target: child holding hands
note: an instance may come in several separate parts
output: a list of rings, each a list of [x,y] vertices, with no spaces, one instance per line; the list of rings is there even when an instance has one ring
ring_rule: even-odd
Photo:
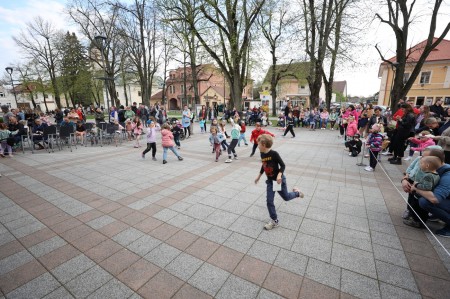
[[[287,191],[286,177],[284,175],[285,165],[278,152],[271,150],[273,143],[273,137],[267,134],[263,134],[257,137],[257,141],[258,147],[260,151],[262,164],[259,175],[255,178],[255,184],[257,184],[263,173],[266,173],[267,178],[266,182],[267,198],[267,206],[271,220],[264,226],[264,229],[270,230],[278,226],[279,223],[274,203],[275,190],[285,201],[288,201],[298,197],[303,198],[304,194],[295,186],[292,192]]]

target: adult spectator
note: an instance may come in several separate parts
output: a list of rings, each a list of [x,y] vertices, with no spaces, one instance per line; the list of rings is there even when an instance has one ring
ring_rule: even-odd
[[[450,120],[447,120],[438,130],[438,134],[431,136],[430,137],[437,141],[439,146],[443,147],[445,158],[445,163],[450,164]]]
[[[441,119],[445,117],[445,112],[443,107],[442,106],[442,100],[438,99],[439,100],[436,100],[435,104],[434,104],[430,106],[430,110],[434,117],[440,118]]]
[[[141,123],[145,126],[149,116],[149,112],[143,104],[141,104],[140,106],[139,104],[139,109],[137,110],[137,114],[140,118],[141,119]]]
[[[189,138],[190,136],[191,115],[191,111],[189,110],[187,105],[185,105],[182,114],[182,124],[186,138]],[[189,135],[187,134],[188,132],[189,134]]]
[[[370,128],[375,124],[379,124],[383,126],[385,129],[387,126],[387,119],[386,117],[382,115],[382,110],[380,107],[376,107],[375,106],[373,115],[370,117],[368,127]]]
[[[114,123],[118,122],[118,113],[115,106],[111,106],[113,107],[110,107],[110,123],[112,124],[116,124]]]
[[[123,105],[120,105],[118,112],[118,120],[120,123],[124,123],[126,119],[125,114],[125,110]]]
[[[44,146],[41,142],[46,142],[46,141],[43,134],[44,130],[48,125],[44,122],[41,121],[41,119],[36,119],[35,121],[35,125],[33,126],[32,133],[32,138],[34,145],[36,145],[40,148],[38,149],[42,149],[46,148]]]
[[[14,117],[14,114],[10,111],[8,106],[6,105],[2,105],[1,107],[1,111],[2,111],[4,115],[3,116],[3,123],[6,123],[4,124],[9,125],[9,121],[10,117]]]
[[[105,117],[102,110],[100,109],[102,108],[97,108],[94,113],[95,121],[97,126],[99,126],[99,123],[104,122],[105,122]]]
[[[392,158],[388,159],[391,164],[401,165],[404,154],[406,141],[409,137],[414,136],[415,119],[415,115],[412,108],[409,104],[404,104],[400,107],[403,111],[403,117],[397,117],[396,119],[398,126],[397,131],[392,139],[392,144],[394,155]]]
[[[284,109],[284,117],[286,118],[291,111],[292,113],[292,106],[290,101],[288,100],[286,105]]]
[[[134,113],[136,116],[138,108],[137,107],[137,103],[135,102],[134,101],[131,107],[131,109]]]
[[[125,120],[131,119],[130,120],[134,119],[135,115],[135,114],[131,108],[132,107],[127,106],[129,107],[126,107],[126,109],[124,113]]]
[[[15,144],[17,144],[21,142],[21,136],[26,134],[27,133],[25,128],[23,124],[21,122],[20,123],[16,117],[10,117],[8,126],[8,130],[12,132],[17,132],[13,135],[14,141],[15,139]]]
[[[420,208],[427,212],[431,214],[445,223],[445,227],[435,232],[437,235],[445,237],[450,237],[450,169],[450,165],[444,163],[444,154],[442,150],[439,156],[441,163],[441,167],[437,169],[440,179],[433,191],[426,191],[420,190],[414,187],[414,185],[411,186],[411,191],[417,192],[421,197],[419,201]]]
[[[62,111],[58,108],[57,109],[56,107],[55,112],[54,118],[57,125],[60,125],[62,123],[64,116]]]

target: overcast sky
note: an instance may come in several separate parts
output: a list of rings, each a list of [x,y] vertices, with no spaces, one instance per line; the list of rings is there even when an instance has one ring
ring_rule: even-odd
[[[70,26],[67,21],[68,16],[63,13],[64,6],[67,0],[9,0],[11,1],[2,0],[0,4],[0,64],[1,70],[14,63],[20,61],[21,57],[21,53],[12,39],[12,35],[17,35],[25,26],[25,24],[37,16],[42,16],[44,19],[49,20],[58,28],[66,30],[76,31],[76,28]],[[346,80],[348,83],[348,94],[355,96],[368,96],[372,95],[379,90],[380,82],[378,75],[378,68],[380,63],[379,56],[373,45],[378,43],[387,57],[395,56],[394,50],[395,40],[392,32],[387,25],[374,21],[364,36],[366,44],[371,45],[366,48],[361,50],[361,54],[356,58],[361,62],[361,66],[355,67],[347,67],[339,68],[335,76],[335,80]],[[410,39],[409,43],[413,45],[421,41],[426,39],[428,33],[426,24],[430,16],[428,7],[426,6],[428,2],[435,2],[426,0],[418,0],[419,5],[424,5],[419,9],[421,15],[410,31]],[[440,34],[445,26],[445,19],[447,23],[450,18],[450,4],[444,0],[436,34]],[[252,74],[256,77],[261,77],[261,74]],[[450,39],[450,35],[447,35],[446,39]]]

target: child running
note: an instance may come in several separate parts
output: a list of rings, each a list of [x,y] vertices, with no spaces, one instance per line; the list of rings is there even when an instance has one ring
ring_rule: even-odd
[[[245,121],[240,121],[240,126],[241,130],[240,131],[240,135],[238,141],[238,147],[240,146],[240,142],[242,139],[247,147],[248,145],[245,135],[246,131],[246,128]]]
[[[275,189],[283,199],[283,200],[288,201],[298,197],[303,198],[304,194],[295,186],[292,192],[288,192],[287,189],[286,178],[284,174],[285,169],[285,165],[278,152],[271,150],[273,143],[273,138],[267,134],[263,134],[257,137],[258,147],[260,151],[262,164],[259,175],[255,178],[255,184],[257,184],[263,173],[266,173],[267,178],[266,182],[267,186],[267,206],[271,220],[264,226],[264,229],[270,230],[278,226],[279,224],[274,203]],[[276,185],[273,184],[275,180]]]
[[[162,138],[163,154],[163,164],[167,164],[167,152],[169,149],[177,156],[178,160],[182,161],[183,159],[178,153],[174,146],[175,144],[173,140],[175,138],[170,130],[170,126],[166,123],[162,126],[161,134]]]
[[[200,118],[199,121],[199,125],[201,129],[201,134],[206,133],[205,127],[205,123],[206,123],[204,119],[202,118]]]
[[[253,146],[252,151],[250,155],[250,157],[254,156],[256,149],[258,146],[258,142],[257,140],[259,136],[263,134],[267,134],[273,137],[275,137],[276,136],[268,131],[262,129],[261,127],[261,123],[259,122],[258,121],[255,125],[255,129],[252,131],[250,139],[250,142],[253,142]]]
[[[286,118],[286,128],[284,133],[283,136],[284,138],[289,131],[292,135],[292,138],[295,138],[295,134],[293,129],[294,125],[294,118],[292,116],[292,112],[289,112],[287,117]]]
[[[231,138],[232,138],[231,142],[228,147],[228,159],[224,162],[227,163],[231,163],[232,161],[232,154],[231,156],[232,152],[235,160],[239,159],[238,158],[237,155],[235,151],[235,148],[238,142],[239,137],[241,128],[240,127],[237,123],[236,125],[232,119],[231,122],[231,123],[233,127],[231,131]]]
[[[209,140],[211,144],[213,147],[213,154],[214,152],[216,153],[216,157],[215,162],[218,162],[218,159],[221,154],[221,150],[220,147],[221,143],[224,138],[224,136],[223,134],[218,132],[217,128],[213,126],[211,126],[210,130],[211,134],[209,138]]]
[[[153,161],[157,161],[156,156],[156,150],[157,152],[156,143],[156,132],[160,130],[160,128],[159,124],[151,120],[146,121],[148,125],[147,134],[147,148],[143,151],[142,155],[142,159],[145,159],[145,154],[151,150],[152,150],[152,159]]]
[[[180,149],[181,145],[180,140],[180,136],[182,132],[182,130],[180,122],[177,120],[175,124],[173,126],[171,131],[172,131],[174,137],[174,141],[177,146],[177,149]]]

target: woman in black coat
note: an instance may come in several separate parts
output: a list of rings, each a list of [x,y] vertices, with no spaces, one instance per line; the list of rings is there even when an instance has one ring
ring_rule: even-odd
[[[412,108],[410,104],[404,104],[400,107],[403,109],[403,116],[396,119],[398,125],[396,134],[392,137],[394,154],[393,158],[389,159],[391,164],[401,165],[403,156],[404,156],[404,152],[406,148],[406,141],[409,137],[414,136],[415,120],[416,117]]]

